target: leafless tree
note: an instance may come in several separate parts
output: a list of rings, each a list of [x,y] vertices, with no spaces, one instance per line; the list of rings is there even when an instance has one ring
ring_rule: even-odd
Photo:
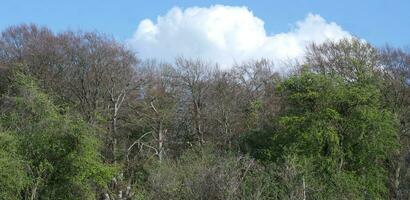
[[[205,132],[203,124],[204,123],[203,110],[205,103],[204,99],[206,98],[207,91],[209,87],[208,81],[214,66],[199,59],[187,59],[180,57],[176,59],[174,74],[169,74],[174,80],[175,85],[180,89],[180,95],[181,100],[185,102],[185,106],[187,106],[190,114],[192,123],[193,131],[197,138],[197,142],[202,145],[205,141]]]
[[[335,42],[328,42],[318,45],[314,43],[308,46],[305,58],[308,66],[315,71],[328,74],[336,74],[343,77],[348,81],[353,81],[361,78],[361,77],[369,75],[369,73],[374,73],[380,70],[379,57],[378,50],[370,45],[369,43],[353,38],[355,39],[345,39]]]

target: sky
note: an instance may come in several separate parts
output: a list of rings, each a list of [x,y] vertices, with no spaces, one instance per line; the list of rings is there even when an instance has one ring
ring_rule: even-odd
[[[110,35],[134,49],[144,58],[157,57],[161,59],[168,60],[178,55],[187,56],[196,56],[207,59],[213,59],[223,64],[231,64],[242,59],[265,57],[275,60],[300,57],[303,53],[305,45],[311,42],[321,43],[327,40],[336,41],[346,37],[358,37],[377,46],[388,44],[401,47],[410,45],[410,0],[345,0],[341,1],[331,0],[268,0],[202,1],[190,0],[178,1],[164,0],[160,1],[116,0],[63,0],[59,1],[51,0],[0,0],[0,29],[2,30],[9,26],[24,23],[33,23],[46,26],[57,32],[67,30],[99,31]]]

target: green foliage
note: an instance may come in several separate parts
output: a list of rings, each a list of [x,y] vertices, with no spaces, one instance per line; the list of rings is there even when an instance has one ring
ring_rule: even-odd
[[[16,139],[12,134],[5,132],[0,132],[0,200],[6,200],[21,199],[21,191],[26,187],[28,183],[28,179],[27,175],[24,170],[25,163],[21,158],[21,156],[17,154],[17,150]]]
[[[32,196],[44,199],[95,199],[94,188],[103,188],[113,175],[114,168],[102,164],[100,156],[98,152],[99,142],[95,137],[95,131],[79,117],[66,114],[52,103],[51,99],[37,88],[35,82],[30,78],[18,72],[15,77],[15,82],[13,86],[13,92],[8,96],[4,96],[2,100],[3,104],[10,104],[9,108],[2,111],[1,119],[1,123],[4,129],[13,131],[15,137],[18,142],[16,146],[18,153],[27,164],[26,169],[26,175],[31,179],[27,189]]]
[[[272,63],[263,59],[234,66],[232,70],[220,70],[201,60],[178,58],[175,65],[148,60],[140,64],[134,54],[122,45],[101,34],[66,31],[56,34],[46,28],[28,24],[7,28],[0,36],[0,199],[238,199],[408,199],[410,182],[409,153],[409,54],[398,51],[389,51],[385,55],[367,43],[355,38],[310,45],[305,53],[305,62],[295,75],[276,74]],[[398,134],[402,148],[398,149]],[[248,152],[252,158],[243,153]]]
[[[341,77],[321,75],[309,72],[304,72],[300,75],[292,77],[284,82],[278,88],[281,94],[287,101],[285,113],[278,119],[277,128],[271,138],[271,144],[268,148],[255,148],[264,153],[258,157],[267,161],[282,162],[285,155],[294,155],[298,158],[298,162],[306,169],[306,175],[307,184],[316,189],[320,188],[326,192],[313,192],[309,194],[313,197],[317,195],[322,199],[327,199],[326,195],[335,192],[341,195],[352,193],[343,193],[347,191],[358,191],[354,195],[366,192],[366,197],[377,198],[386,198],[387,192],[386,184],[387,180],[386,167],[383,163],[398,146],[397,135],[397,125],[394,116],[388,111],[383,109],[380,102],[380,91],[373,85],[361,82],[352,82],[344,81]],[[254,147],[259,144],[251,143]],[[266,147],[265,142],[261,145]]]

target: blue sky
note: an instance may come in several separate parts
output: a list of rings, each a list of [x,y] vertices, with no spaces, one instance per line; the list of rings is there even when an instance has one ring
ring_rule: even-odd
[[[289,30],[292,23],[302,19],[309,13],[318,14],[328,21],[335,22],[349,32],[365,39],[376,45],[382,45],[388,42],[397,46],[402,46],[410,44],[410,0],[342,0],[338,1],[324,0],[254,1],[249,0],[221,1],[197,1],[193,0],[177,1],[166,0],[162,1],[112,0],[65,0],[60,1],[52,0],[2,0],[0,6],[0,29],[15,24],[32,22],[38,24],[47,26],[57,31],[69,29],[97,30],[112,35],[121,41],[131,37],[141,20],[146,18],[155,19],[158,15],[162,15],[175,5],[184,8],[195,6],[205,7],[216,4],[248,7],[254,14],[265,22],[265,28],[268,33],[276,33]]]
[[[46,26],[57,32],[67,30],[98,31],[112,36],[134,50],[140,59],[148,59],[152,58],[172,63],[177,56],[193,57],[219,63],[223,67],[228,68],[234,64],[256,59],[266,58],[272,60],[279,67],[290,61],[303,61],[307,45],[312,42],[320,44],[326,41],[338,41],[344,38],[358,37],[379,47],[388,44],[398,47],[410,47],[410,0],[298,0],[278,1],[268,0],[202,1],[193,0],[177,1],[166,0],[160,1],[116,0],[60,0],[0,0],[0,22],[0,30],[14,24],[31,23]]]

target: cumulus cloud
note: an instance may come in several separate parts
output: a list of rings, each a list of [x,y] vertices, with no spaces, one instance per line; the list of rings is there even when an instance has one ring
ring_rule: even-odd
[[[293,28],[287,32],[274,34],[267,34],[264,25],[264,21],[257,17],[246,7],[236,7],[219,5],[215,5],[207,8],[195,7],[188,8],[183,10],[179,7],[175,7],[170,10],[163,16],[159,16],[154,23],[150,18],[141,21],[132,38],[128,39],[128,44],[137,51],[141,58],[155,58],[167,61],[172,61],[178,56],[193,57],[218,62],[223,66],[228,67],[235,62],[240,62],[252,59],[266,58],[276,62],[292,59],[300,59],[303,55],[306,45],[311,42],[321,43],[327,40],[335,41],[347,37],[351,37],[351,35],[334,22],[328,22],[320,16],[315,14],[308,14],[305,19],[299,21],[294,24]]]

